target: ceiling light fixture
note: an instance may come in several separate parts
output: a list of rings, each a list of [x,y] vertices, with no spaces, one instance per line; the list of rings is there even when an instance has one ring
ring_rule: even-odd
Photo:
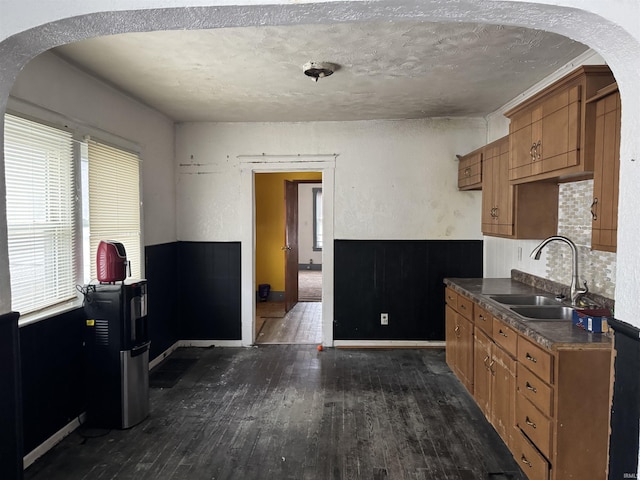
[[[333,74],[339,67],[338,65],[326,62],[315,62],[311,61],[306,63],[303,67],[304,74],[308,76],[312,79],[317,82],[319,78],[327,77]]]

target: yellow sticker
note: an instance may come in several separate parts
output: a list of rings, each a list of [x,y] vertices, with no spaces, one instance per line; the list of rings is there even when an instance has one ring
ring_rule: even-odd
[[[95,326],[95,320],[93,319],[87,319],[86,322],[86,326],[92,327]]]

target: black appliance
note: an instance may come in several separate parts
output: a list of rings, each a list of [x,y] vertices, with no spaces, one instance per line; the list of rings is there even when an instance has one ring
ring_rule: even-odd
[[[87,424],[94,427],[126,429],[138,424],[149,415],[149,339],[147,313],[147,280],[132,280],[119,284],[96,284],[85,287],[85,311],[86,317],[85,336],[87,391]]]

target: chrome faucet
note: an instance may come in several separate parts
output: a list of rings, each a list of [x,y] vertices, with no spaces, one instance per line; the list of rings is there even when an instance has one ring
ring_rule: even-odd
[[[574,242],[568,238],[563,236],[550,236],[544,240],[531,252],[530,257],[536,260],[540,259],[542,249],[549,243],[553,241],[560,241],[567,244],[571,248],[572,258],[572,279],[570,287],[571,306],[575,307],[579,307],[580,301],[582,296],[588,293],[587,282],[583,282],[584,288],[578,288],[579,279],[578,276],[578,255],[577,248]]]

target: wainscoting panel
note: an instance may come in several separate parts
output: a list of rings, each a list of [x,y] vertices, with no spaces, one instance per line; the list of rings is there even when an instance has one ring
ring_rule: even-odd
[[[609,472],[609,479],[635,478],[638,467],[638,463],[640,411],[640,330],[624,322],[613,320],[609,324],[614,330],[616,356],[614,366],[615,376],[612,408],[611,413],[611,426]]]
[[[178,271],[178,242],[145,246],[146,277],[148,282],[148,308],[149,330],[151,343],[150,352],[151,361],[179,340],[177,316],[179,310],[180,298]]]
[[[241,269],[240,255],[241,249],[241,242],[178,242],[178,265],[180,284],[180,310],[177,316],[179,338],[193,340],[204,339],[241,340],[241,287],[240,283]]]
[[[17,323],[19,315],[14,312],[0,315],[0,478],[7,479],[22,479],[23,440],[21,376],[20,361],[20,343]]]
[[[352,240],[335,240],[334,339],[339,340],[444,340],[444,292],[443,277],[482,277],[482,240],[453,240],[449,241],[433,240],[416,241]],[[381,326],[380,313],[389,313],[389,325]]]
[[[22,371],[24,422],[24,452],[28,453],[85,411],[83,332],[85,321],[84,310],[80,308],[75,310],[20,328],[20,336]]]

